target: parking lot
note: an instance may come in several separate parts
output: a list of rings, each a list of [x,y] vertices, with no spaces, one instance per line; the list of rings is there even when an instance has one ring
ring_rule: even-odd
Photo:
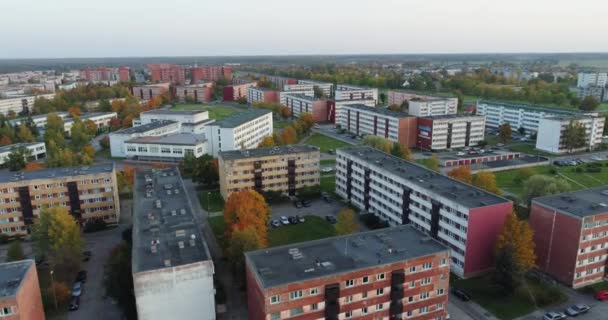
[[[316,124],[312,131],[317,132],[344,142],[350,144],[354,145],[358,145],[361,141],[361,139],[353,138],[353,134],[348,132],[339,134],[333,124]]]
[[[279,219],[281,216],[292,217],[297,215],[301,216],[308,215],[315,215],[321,217],[325,217],[327,214],[335,217],[340,210],[345,207],[344,203],[333,197],[331,204],[320,198],[311,200],[311,205],[308,207],[296,208],[292,201],[280,203],[280,204],[271,205],[271,211],[272,219]]]

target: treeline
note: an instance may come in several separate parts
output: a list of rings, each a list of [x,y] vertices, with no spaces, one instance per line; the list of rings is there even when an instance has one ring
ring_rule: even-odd
[[[109,100],[119,98],[126,98],[131,96],[128,86],[125,84],[121,83],[111,86],[100,84],[91,84],[84,86],[80,86],[70,90],[58,90],[54,98],[52,99],[39,98],[35,101],[33,110],[30,111],[34,114],[43,114],[60,111],[67,111],[72,107],[84,108],[85,104],[90,101]]]

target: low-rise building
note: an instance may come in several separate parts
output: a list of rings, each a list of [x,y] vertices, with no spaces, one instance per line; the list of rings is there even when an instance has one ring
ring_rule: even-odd
[[[402,105],[406,100],[408,103],[408,113],[414,116],[420,117],[456,114],[458,106],[458,99],[419,93],[409,91],[395,90],[390,90],[388,93],[388,105]]]
[[[532,201],[529,221],[534,233],[535,250],[537,258],[536,263],[539,269],[568,286],[575,288],[579,288],[600,282],[606,277],[608,237],[608,185],[595,188],[535,198]]]
[[[214,265],[194,212],[190,198],[176,167],[166,169],[137,171],[134,182],[132,268],[134,292],[138,318],[143,320],[170,319],[194,319],[211,320],[216,319],[215,304]]]
[[[80,79],[84,80],[91,83],[99,83],[114,84],[118,82],[130,82],[130,68],[128,67],[111,68],[105,67],[100,67],[98,68],[84,68],[79,71],[79,75]]]
[[[64,206],[78,222],[84,223],[92,219],[102,219],[108,223],[118,223],[120,211],[115,169],[112,163],[78,167],[54,168],[21,172],[0,172],[0,218],[0,233],[10,236],[24,236],[30,233],[30,229],[42,210],[49,206]]]
[[[279,91],[274,90],[260,87],[249,87],[248,90],[248,100],[247,98],[248,103],[253,104],[257,102],[270,103],[279,103]]]
[[[191,84],[196,84],[202,81],[217,81],[221,79],[225,79],[229,81],[232,79],[231,67],[215,65],[199,66],[196,65],[190,69]]]
[[[219,152],[226,151],[256,148],[264,137],[273,135],[273,118],[271,110],[261,109],[251,109],[246,111],[224,119],[220,121],[213,122],[207,126],[206,137],[208,141],[207,153],[216,157]]]
[[[288,145],[263,148],[220,152],[218,155],[220,191],[224,199],[228,199],[231,193],[246,190],[255,190],[259,192],[272,191],[278,191],[291,196],[295,195],[297,189],[310,186],[320,186],[320,151],[318,147],[306,145]]]
[[[587,150],[593,150],[600,146],[602,142],[605,120],[603,116],[580,115],[578,116],[565,116],[545,117],[540,120],[536,144],[536,149],[557,154]],[[578,147],[570,148],[567,143],[566,130],[571,123],[576,126],[579,125],[584,127],[584,144]]]
[[[27,114],[32,112],[34,106],[35,100],[39,98],[43,98],[51,100],[55,97],[54,93],[49,94],[32,95],[24,96],[19,96],[8,98],[0,98],[0,113],[7,117],[11,112],[17,115],[22,114]]]
[[[335,100],[357,100],[369,98],[371,97],[376,105],[378,102],[378,88],[367,88],[349,85],[337,85],[334,94]]]
[[[223,101],[236,101],[242,98],[247,98],[248,94],[248,89],[251,87],[256,87],[258,82],[254,81],[253,82],[249,82],[241,84],[235,84],[223,87]]]
[[[451,248],[451,271],[459,277],[469,277],[492,270],[494,266],[494,250],[496,241],[507,217],[513,211],[513,203],[509,200],[440,174],[419,165],[369,147],[351,147],[337,150],[336,177],[336,194],[360,209],[373,214],[388,222],[392,226],[410,224]]]
[[[358,318],[365,319],[447,319],[448,292],[450,272],[449,268],[450,252],[442,245],[409,225],[389,228],[253,251],[245,252],[248,308],[248,319],[255,320],[282,319],[327,319],[332,320]]]
[[[161,136],[180,133],[181,127],[179,122],[173,121],[157,121],[138,126],[127,128],[113,132],[109,134],[111,157],[120,157],[122,158],[127,157],[127,152],[125,142],[129,140],[141,137]]]
[[[112,120],[118,117],[117,112],[94,112],[82,114],[79,118],[81,122],[91,121],[95,124],[98,133],[110,131],[111,123]],[[64,119],[64,130],[67,135],[70,135],[71,129],[75,120],[73,118]]]
[[[140,118],[133,121],[133,126],[137,126],[160,121],[174,121],[180,123],[180,132],[185,133],[202,134],[206,132],[206,126],[214,121],[213,119],[209,119],[209,112],[205,110],[176,110],[154,109],[156,110],[145,111],[140,114]]]
[[[372,135],[384,137],[390,141],[396,142],[411,147],[416,146],[416,141],[417,119],[405,113],[392,111],[382,107],[372,107],[364,105],[354,104],[345,104],[336,107],[336,118],[335,122],[337,126],[359,136]]]
[[[479,142],[484,140],[485,126],[485,117],[473,115],[445,115],[439,116],[422,117],[418,118],[417,131],[417,147],[424,150],[441,150],[471,146],[477,146]]]
[[[0,146],[0,166],[4,165],[8,160],[8,158],[11,153],[13,149],[18,149],[22,147],[29,150],[30,154],[27,160],[29,161],[33,161],[47,157],[46,156],[46,148],[44,142],[34,142],[32,143],[20,143],[3,146]]]
[[[213,82],[205,82],[201,83],[179,86],[176,87],[176,95],[177,99],[181,102],[187,102],[204,103],[213,100]]]
[[[155,84],[141,85],[133,86],[131,92],[134,96],[140,100],[150,100],[154,98],[159,97],[169,92],[170,88],[170,83],[159,83]]]
[[[149,161],[181,161],[189,153],[193,155],[197,158],[207,153],[207,141],[204,135],[200,134],[180,133],[158,136],[142,136],[124,141],[125,158],[131,159]]]
[[[329,121],[328,104],[327,100],[318,99],[313,97],[300,94],[289,94],[285,96],[285,104],[290,110],[293,117],[299,117],[302,113],[307,113],[311,114],[315,122],[325,122]]]
[[[0,264],[0,318],[10,320],[44,320],[45,316],[38,276],[36,266],[34,260],[24,260],[20,261],[3,263]]]
[[[286,105],[287,103],[287,96],[290,95],[297,94],[312,97],[314,97],[314,90],[312,89],[312,85],[301,85],[298,84],[294,85],[286,85],[286,87],[298,86],[298,88],[296,89],[292,89],[279,92],[279,103]]]

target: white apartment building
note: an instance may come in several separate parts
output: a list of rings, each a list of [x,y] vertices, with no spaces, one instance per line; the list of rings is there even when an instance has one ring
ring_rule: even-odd
[[[256,148],[264,137],[273,135],[273,120],[271,111],[263,109],[251,109],[241,113],[209,124],[205,135],[208,142],[207,152],[215,157],[222,151],[226,151]]]
[[[181,123],[181,132],[185,133],[202,134],[206,132],[206,125],[214,121],[213,119],[209,119],[209,115],[208,111],[200,110],[172,110],[156,109],[140,113],[140,118],[133,120],[133,126],[137,126],[151,123],[159,121],[173,121]]]
[[[24,147],[31,152],[27,160],[37,160],[46,157],[46,148],[44,142],[34,142],[32,143],[19,143],[10,145],[2,146],[0,148],[0,166],[5,164],[8,160],[8,158],[14,148],[19,148]]]
[[[33,110],[35,99],[40,98],[53,99],[55,96],[54,92],[50,94],[44,94],[27,96],[15,97],[4,99],[0,99],[0,113],[6,116],[12,111],[16,114],[23,112],[30,112]]]
[[[451,248],[451,271],[461,277],[467,277],[491,270],[493,266],[494,246],[506,218],[512,211],[513,203],[506,199],[432,171],[424,167],[390,155],[369,147],[352,147],[337,149],[336,178],[336,194],[348,201],[359,209],[374,214],[394,226],[408,223]]]
[[[424,94],[420,94],[415,92],[396,90],[390,90],[388,93],[388,104],[391,105],[395,104],[400,106],[404,101],[408,101],[408,114],[419,117],[434,116],[457,114],[458,98],[449,98]]]
[[[97,132],[103,132],[109,130],[111,125],[111,121],[118,116],[116,112],[94,112],[92,113],[87,113],[83,114],[78,118],[83,122],[89,120],[93,122],[97,127]],[[69,118],[64,120],[64,131],[69,135],[75,119]]]
[[[127,157],[126,141],[140,137],[161,136],[180,133],[181,126],[179,122],[171,121],[158,121],[116,131],[109,134],[111,157]]]
[[[528,132],[537,132],[539,125],[541,119],[546,117],[576,115],[584,114],[576,110],[553,107],[534,106],[522,104],[515,104],[502,102],[479,100],[477,103],[476,114],[486,116],[486,126],[490,128],[497,128],[504,123],[509,123],[513,131],[523,127]]]
[[[317,87],[322,90],[326,98],[333,97],[334,90],[334,86],[333,83],[315,81],[313,80],[298,80],[298,85],[310,85],[310,90],[315,90],[312,88]],[[287,86],[285,86],[283,90],[288,91]],[[297,88],[295,87],[290,87],[293,88]]]
[[[335,91],[335,100],[356,100],[369,98],[371,97],[374,101],[376,105],[378,101],[378,88],[366,88],[349,85],[337,85]]]
[[[327,100],[323,100],[315,98],[312,96],[308,96],[300,94],[289,94],[285,96],[285,101],[284,105],[289,108],[293,117],[298,117],[304,113],[309,113],[312,115],[315,122],[325,122],[329,120],[328,110],[327,106],[328,104]]]
[[[485,117],[477,115],[443,115],[445,116],[423,117],[418,118],[417,141],[417,145],[420,149],[429,150],[442,150],[454,148],[461,148],[469,146],[476,146],[480,141],[484,140],[485,128]]]
[[[124,142],[126,157],[132,159],[158,161],[181,161],[188,153],[192,154],[197,158],[207,153],[207,141],[203,135],[180,133],[160,136],[143,136],[131,139]]]
[[[39,128],[45,128],[47,123],[47,119],[50,114],[43,114],[41,115],[35,115],[30,117],[34,125]],[[18,126],[28,121],[28,117],[21,117],[23,118],[12,119],[14,120],[9,120],[9,123],[13,126]],[[66,121],[64,120],[70,116],[67,112],[60,111],[62,112],[57,112],[51,113],[59,117],[63,120]]]
[[[608,83],[608,73],[602,72],[579,72],[577,78],[577,87],[588,87],[592,86],[601,87],[605,87]]]
[[[279,94],[279,103],[283,105],[287,105],[287,98],[288,96],[296,94],[297,95],[301,95],[310,97],[314,97],[314,92],[311,88],[310,90],[299,90],[281,91]]]
[[[537,149],[548,152],[558,154],[587,150],[592,150],[599,146],[602,142],[603,132],[605,124],[605,118],[601,116],[588,116],[582,115],[580,116],[560,116],[543,118],[540,121],[536,144]],[[571,123],[580,124],[585,127],[585,144],[579,148],[568,150],[564,142],[564,134],[566,129]]]

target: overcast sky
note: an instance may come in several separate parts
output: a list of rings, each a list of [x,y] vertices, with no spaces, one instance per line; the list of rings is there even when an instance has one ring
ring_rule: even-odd
[[[507,1],[485,0],[213,0],[0,0],[0,58],[79,57],[170,56],[322,54],[391,53],[475,53],[498,52],[608,52],[608,0],[511,0]]]

